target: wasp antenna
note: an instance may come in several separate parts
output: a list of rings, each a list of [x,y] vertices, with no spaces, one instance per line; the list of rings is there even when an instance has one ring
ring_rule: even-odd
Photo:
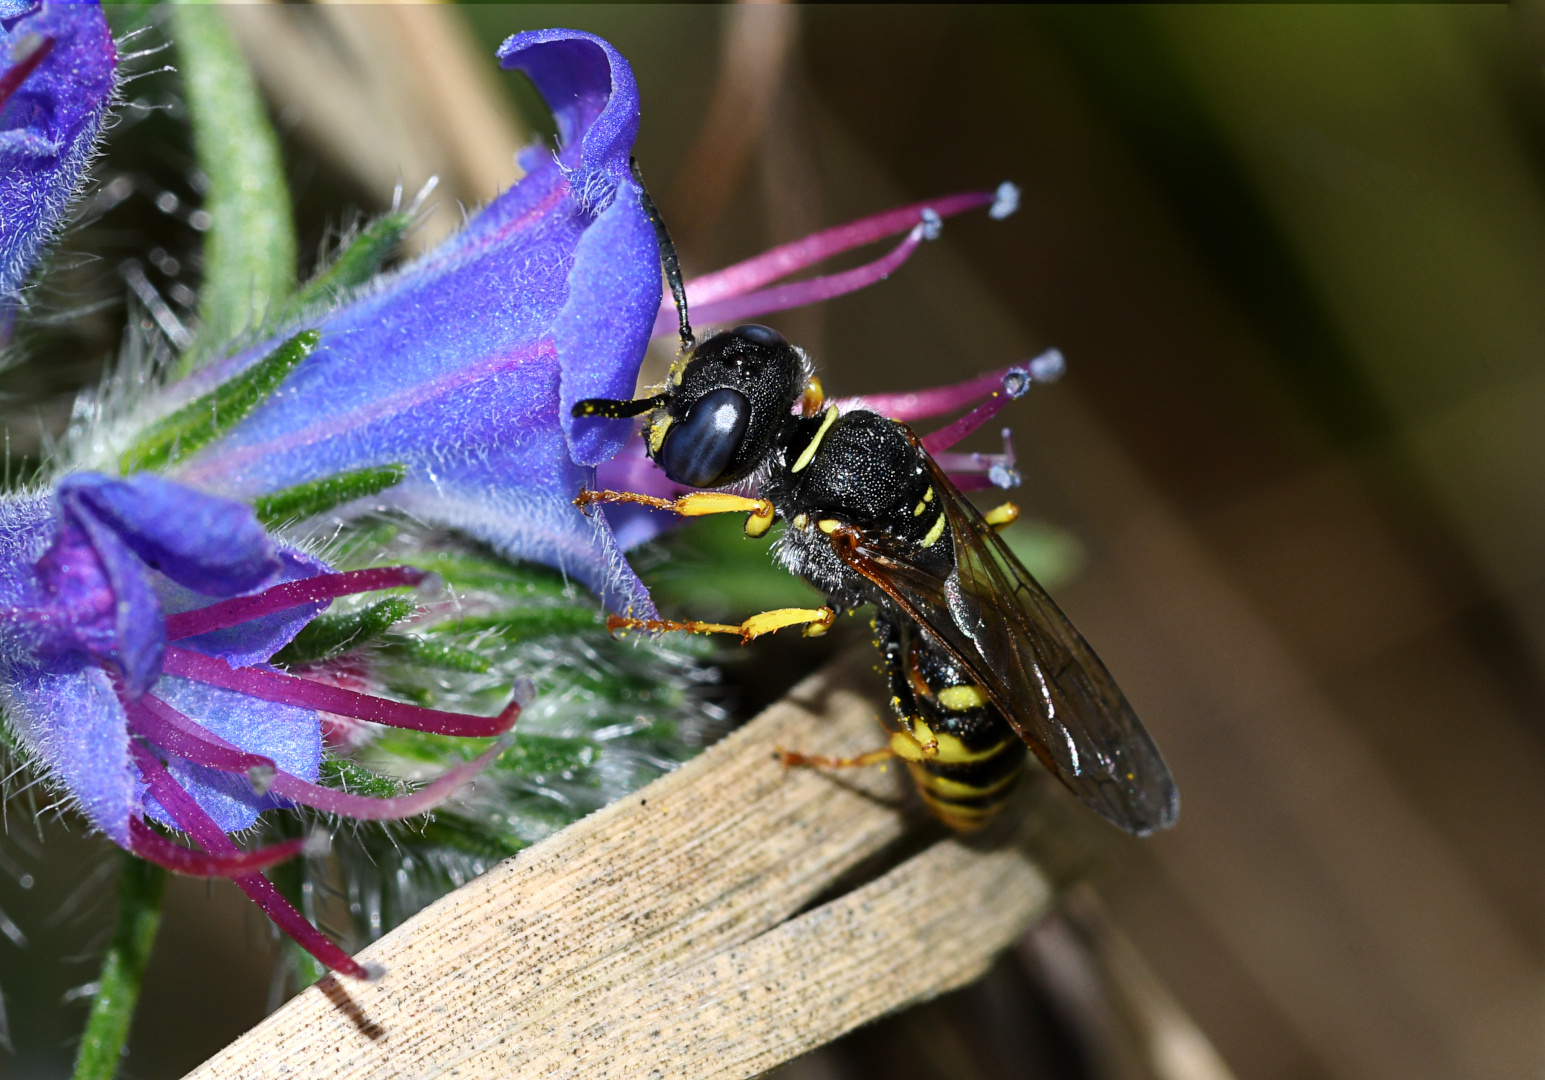
[[[690,352],[695,347],[695,339],[690,325],[685,288],[675,247],[662,217],[647,190],[636,158],[630,158],[631,172],[639,188],[641,204],[656,233],[664,273],[672,294],[679,321],[679,333],[682,353]]]
[[[664,394],[653,397],[628,401],[602,398],[582,400],[574,405],[570,413],[574,418],[592,417],[601,417],[617,419],[633,417],[648,411],[664,403],[666,399]]]

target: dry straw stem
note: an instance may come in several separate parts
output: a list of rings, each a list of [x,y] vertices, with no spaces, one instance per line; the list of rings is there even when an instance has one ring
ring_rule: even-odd
[[[388,970],[377,985],[324,978],[193,1073],[193,1077],[578,1077],[752,1077],[883,1014],[973,980],[1049,906],[1052,887],[1020,846],[939,840],[882,875],[834,899],[834,882],[903,837],[913,820],[899,809],[904,778],[896,768],[833,776],[779,765],[775,746],[841,754],[869,748],[878,741],[872,655],[859,654],[813,676],[752,723],[665,778],[514,857],[424,911],[360,954]]]

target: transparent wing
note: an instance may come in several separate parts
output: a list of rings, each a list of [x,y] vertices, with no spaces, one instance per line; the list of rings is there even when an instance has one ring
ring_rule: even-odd
[[[949,522],[954,548],[954,568],[946,578],[917,565],[897,539],[844,525],[832,534],[833,547],[846,564],[879,587],[973,674],[1024,741],[1059,779],[1091,808],[1124,830],[1141,836],[1172,825],[1178,816],[1179,795],[1161,754],[1098,656],[980,514],[964,499],[930,457],[933,480]]]

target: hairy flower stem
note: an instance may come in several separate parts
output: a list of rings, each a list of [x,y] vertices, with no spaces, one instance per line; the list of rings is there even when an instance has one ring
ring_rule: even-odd
[[[198,163],[210,183],[203,210],[210,216],[202,253],[204,265],[199,314],[203,325],[194,343],[181,357],[182,374],[192,370],[233,337],[264,322],[266,315],[294,291],[296,247],[292,210],[278,144],[254,81],[217,5],[179,2],[171,8],[171,32],[177,48]]]
[[[76,1058],[73,1080],[111,1080],[116,1075],[156,933],[159,925],[167,872],[140,859],[125,857],[119,883],[119,909],[113,939],[103,959],[99,985]]]

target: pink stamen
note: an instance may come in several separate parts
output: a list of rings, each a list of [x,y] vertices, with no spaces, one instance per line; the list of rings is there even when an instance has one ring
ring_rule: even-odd
[[[273,884],[260,873],[243,873],[231,879],[286,933],[323,965],[342,974],[363,980],[371,980],[376,974],[357,962],[306,920],[302,914],[281,895]],[[153,796],[180,828],[212,855],[230,855],[240,851],[219,826],[171,776],[149,750],[132,741],[130,748]]]
[[[962,475],[950,474],[949,478],[958,490],[963,492],[981,490],[997,487],[987,476],[979,474],[970,474]]]
[[[998,197],[994,192],[966,192],[904,206],[819,232],[773,249],[764,254],[690,281],[686,286],[689,306],[695,319],[705,322],[730,321],[705,317],[697,307],[744,294],[817,264],[833,256],[909,230],[924,220],[924,210],[931,210],[943,219],[974,208],[993,204]],[[675,314],[669,296],[662,303],[661,321],[657,322],[656,336],[663,321],[674,327]]]
[[[1021,478],[1017,470],[1011,430],[1005,427],[1001,432],[1004,450],[999,454],[939,452],[933,456],[935,461],[962,490],[974,490],[990,486],[1007,489],[1018,486]]]
[[[312,576],[284,583],[254,595],[234,598],[201,608],[169,615],[165,619],[167,640],[176,640],[234,626],[277,612],[324,600],[381,589],[417,586],[428,575],[423,571],[407,565]]]
[[[163,657],[162,669],[165,674],[184,677],[261,699],[320,710],[400,728],[464,737],[489,737],[503,734],[512,728],[522,709],[518,701],[513,701],[496,717],[481,717],[413,706],[256,668],[232,669],[225,661],[187,650],[167,648]]]
[[[237,851],[233,854],[212,854],[185,848],[160,835],[139,819],[131,818],[129,825],[131,850],[142,858],[172,872],[190,876],[207,877],[234,877],[258,871],[293,858],[305,849],[308,840],[301,838],[250,851]]]
[[[55,44],[55,38],[43,36],[26,56],[18,60],[0,76],[0,107],[3,107],[15,92],[51,52]]]
[[[885,279],[905,262],[925,237],[925,225],[917,225],[891,253],[875,261],[845,272],[823,276],[691,306],[691,316],[698,325],[737,323],[749,318],[798,307],[843,295]],[[673,308],[660,312],[651,336],[660,337],[675,333],[677,329],[676,316]]]
[[[360,820],[395,820],[426,813],[483,770],[510,746],[505,738],[476,759],[453,768],[419,790],[403,796],[391,797],[360,796],[315,784],[282,770],[276,770],[271,759],[247,753],[151,695],[129,705],[130,721],[136,731],[176,755],[194,763],[227,772],[251,774],[254,769],[268,768],[267,791],[312,808]]]
[[[1031,379],[1028,373],[1019,369],[1011,369],[1003,378],[1001,389],[968,413],[945,427],[925,436],[921,441],[923,448],[931,454],[945,450],[961,441],[994,416],[1010,401],[1023,395],[1030,385]]]
[[[879,394],[833,399],[833,403],[844,413],[853,409],[864,409],[898,421],[907,422],[951,413],[979,402],[983,397],[1002,389],[1004,377],[1015,368],[1004,368],[949,386],[907,393]]]

